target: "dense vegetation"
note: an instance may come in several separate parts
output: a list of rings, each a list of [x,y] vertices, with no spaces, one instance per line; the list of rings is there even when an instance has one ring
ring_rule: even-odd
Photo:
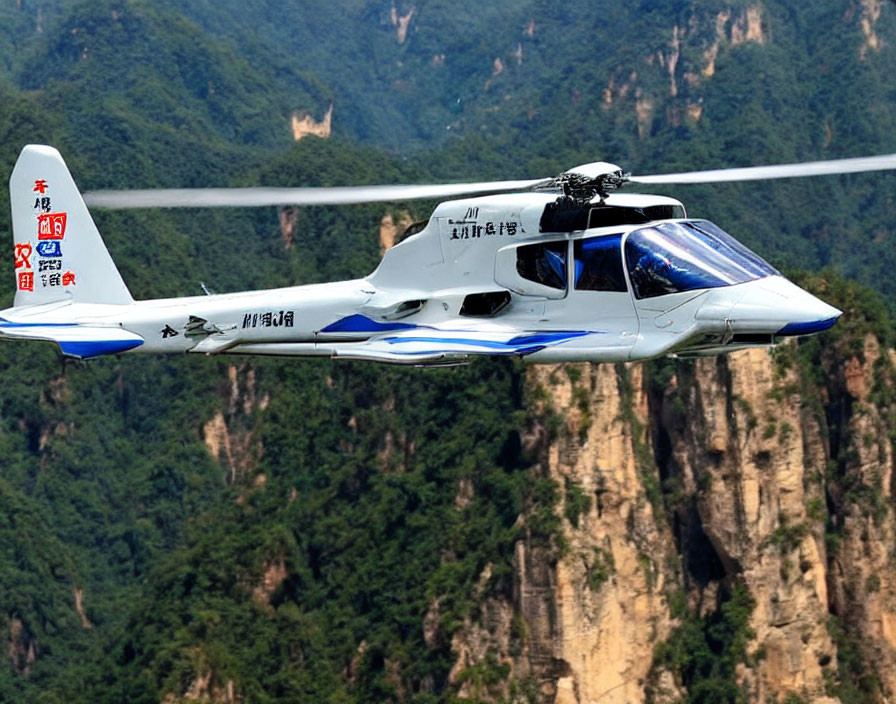
[[[451,635],[471,612],[478,577],[492,565],[486,593],[505,594],[520,513],[536,515],[529,527],[548,541],[557,524],[549,510],[559,488],[533,478],[519,438],[525,414],[520,368],[505,360],[428,373],[327,363],[144,358],[62,363],[52,348],[7,345],[0,361],[0,624],[18,623],[13,655],[0,667],[0,701],[149,702],[184,692],[211,670],[216,688],[234,680],[246,702],[448,700]],[[0,6],[0,173],[8,174],[23,143],[44,142],[60,147],[82,188],[247,184],[312,185],[543,175],[598,158],[615,159],[638,173],[893,151],[896,53],[886,45],[862,55],[859,21],[831,8],[764,2],[765,41],[721,42],[712,77],[689,83],[685,73],[702,74],[718,11],[744,12],[748,3],[643,2],[600,9],[527,2],[419,3],[402,44],[387,4],[364,0],[300,5],[270,1],[22,0]],[[274,211],[96,213],[97,222],[135,298],[196,294],[203,280],[217,292],[361,276],[377,263],[379,206],[303,209],[292,249],[283,248]],[[809,183],[699,188],[678,193],[692,209],[729,227],[777,263],[813,269],[828,264],[891,295],[896,254],[891,238],[893,176],[867,175]],[[748,595],[735,590],[730,607],[705,620],[688,618],[662,657],[691,684],[715,688],[740,659]],[[293,113],[321,116],[335,103],[333,140],[292,142],[288,121]],[[206,425],[220,413],[240,446],[214,459],[203,441]],[[689,27],[671,90],[667,64],[645,58],[669,52],[674,26]],[[0,198],[0,239],[10,240],[8,203]],[[639,122],[636,93],[652,102],[650,117]],[[888,5],[877,30],[891,33],[896,21]],[[289,576],[267,591],[263,575],[273,570]],[[0,277],[0,296],[11,302],[12,276]],[[436,604],[437,624],[428,636],[422,624]],[[685,117],[689,104],[702,107],[699,121]]]

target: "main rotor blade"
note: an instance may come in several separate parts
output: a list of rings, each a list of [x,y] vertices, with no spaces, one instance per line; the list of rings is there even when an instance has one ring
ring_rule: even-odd
[[[380,185],[348,187],[270,188],[265,187],[133,190],[113,190],[84,193],[84,200],[90,206],[111,209],[197,207],[237,207],[303,205],[331,205],[410,200],[428,198],[440,198],[466,194],[494,193],[521,190],[543,183],[548,179],[523,180],[444,184],[404,185]]]
[[[628,177],[630,182],[648,184],[689,184],[743,181],[799,177],[896,169],[896,153],[878,156],[842,159],[767,166],[709,170],[703,171]]]

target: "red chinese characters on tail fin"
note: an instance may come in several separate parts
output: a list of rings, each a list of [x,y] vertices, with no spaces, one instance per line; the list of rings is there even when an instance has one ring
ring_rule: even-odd
[[[60,213],[49,213],[38,215],[38,240],[62,240],[65,234],[67,213],[64,212]]]
[[[17,274],[17,289],[23,291],[34,291],[34,275],[33,271],[24,271]]]
[[[30,243],[14,243],[15,251],[14,268],[17,269],[21,268],[30,269],[32,268],[31,262],[32,246]]]
[[[14,266],[16,270],[16,284],[17,290],[26,291],[33,291],[34,283],[34,274],[32,268],[31,258],[33,251],[31,243],[15,243],[15,253]]]

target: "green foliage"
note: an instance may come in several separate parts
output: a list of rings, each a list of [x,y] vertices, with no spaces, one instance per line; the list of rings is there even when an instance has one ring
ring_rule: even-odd
[[[829,300],[844,312],[841,321],[822,336],[801,340],[799,345],[793,345],[791,354],[798,365],[800,392],[821,427],[825,429],[836,452],[825,469],[825,480],[841,498],[834,511],[860,511],[879,524],[890,511],[883,491],[880,477],[860,471],[851,430],[842,411],[848,405],[855,414],[866,412],[866,407],[847,398],[846,380],[841,376],[846,360],[853,358],[865,364],[865,342],[871,336],[885,346],[891,346],[893,339],[891,317],[883,299],[869,288],[846,280],[830,271],[814,276],[798,274],[797,279],[804,286]],[[867,402],[881,409],[889,409],[894,401],[893,364],[885,353],[874,364],[871,370],[872,384]],[[886,411],[882,414],[889,436],[886,440],[868,432],[857,440],[869,448],[876,443],[896,441],[896,417]],[[842,530],[843,522],[835,518],[829,525],[828,540],[832,546],[838,543],[836,531]]]
[[[596,592],[600,590],[601,586],[615,573],[615,562],[612,553],[608,550],[596,546],[592,548],[592,552],[590,563],[586,565],[586,581],[588,586],[591,590]]]
[[[494,653],[490,651],[483,660],[461,671],[458,677],[458,684],[467,684],[473,701],[484,701],[490,699],[489,690],[505,680],[510,673],[510,667],[508,663],[499,664]]]
[[[573,481],[567,479],[565,488],[564,515],[573,527],[578,528],[580,515],[587,513],[591,507],[591,497],[584,491],[580,485]]]
[[[448,641],[473,606],[475,587],[488,564],[493,574],[485,589],[507,591],[518,516],[528,502],[536,516],[553,514],[554,490],[521,472],[517,429],[520,380],[511,364],[487,361],[464,370],[421,375],[415,371],[300,363],[257,364],[258,389],[271,392],[271,401],[256,432],[265,452],[258,469],[268,477],[264,491],[250,493],[240,505],[230,491],[221,504],[191,520],[184,547],[175,550],[148,578],[149,591],[118,646],[124,652],[121,675],[133,694],[150,697],[181,690],[208,669],[220,684],[230,677],[240,683],[247,698],[283,690],[319,700],[345,689],[338,673],[362,649],[351,697],[375,701],[425,680],[443,687],[449,666]],[[257,589],[266,565],[283,562],[290,576],[268,597],[259,599]],[[441,646],[431,650],[424,646],[423,615],[438,598]],[[460,511],[454,504],[458,480],[472,481],[473,503]],[[388,434],[401,439],[395,460],[383,454],[383,437]],[[488,684],[491,672],[475,670],[469,675]],[[276,394],[284,386],[292,393]]]
[[[856,634],[848,631],[836,615],[831,615],[826,622],[828,631],[837,649],[837,662],[838,668],[836,677],[829,676],[827,691],[828,695],[836,697],[845,704],[861,704],[880,701],[882,694],[882,686],[877,676],[870,667]]]
[[[802,696],[796,693],[790,692],[782,701],[781,699],[781,704],[811,704],[811,700],[806,696]]]
[[[572,385],[575,386],[581,380],[582,376],[582,370],[581,366],[566,364],[563,368],[569,378]]]
[[[737,583],[729,597],[717,611],[702,619],[695,614],[685,613],[681,623],[667,640],[657,646],[654,655],[654,668],[661,667],[676,673],[687,690],[686,701],[690,704],[728,703],[739,704],[746,702],[746,694],[736,683],[736,667],[747,660],[747,644],[753,636],[748,624],[755,602],[744,584]]]
[[[792,524],[786,514],[782,513],[779,516],[778,527],[765,539],[765,544],[777,546],[783,554],[791,552],[797,548],[804,538],[809,532],[809,526],[804,522]]]
[[[822,521],[826,516],[826,507],[823,500],[818,497],[813,497],[807,502],[806,509],[806,514],[812,521]]]

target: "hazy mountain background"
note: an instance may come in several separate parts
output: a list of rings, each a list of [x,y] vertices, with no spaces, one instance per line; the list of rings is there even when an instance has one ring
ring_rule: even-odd
[[[539,403],[561,382],[537,383],[523,367],[502,359],[434,373],[333,363],[125,357],[82,364],[62,361],[53,347],[8,345],[0,356],[0,635],[7,659],[0,671],[0,700],[13,702],[348,701],[553,700],[567,671],[538,649],[534,623],[519,605],[519,545],[536,546],[548,565],[562,564],[580,512],[597,511],[595,498],[547,471],[539,453],[564,434]],[[549,176],[577,164],[605,159],[640,174],[896,152],[896,6],[876,0],[851,0],[795,6],[775,0],[598,3],[321,1],[9,0],[0,5],[0,172],[7,175],[24,143],[51,143],[62,151],[81,189],[213,185],[330,185]],[[220,292],[365,275],[379,258],[378,228],[384,214],[426,217],[427,203],[333,209],[95,213],[96,221],[135,298],[197,294],[200,280]],[[892,174],[677,189],[692,214],[710,217],[786,271],[827,272],[811,281],[853,317],[794,366],[819,389],[822,357],[861,346],[870,333],[886,347],[896,251]],[[763,668],[746,660],[746,618],[758,596],[742,566],[722,559],[702,581],[680,567],[657,567],[685,600],[673,620],[688,627],[686,647],[657,654],[683,698],[699,701],[759,700],[735,668]],[[858,623],[830,606],[839,657],[828,656],[826,697],[876,702],[889,691],[874,656],[862,658]],[[514,614],[506,628],[514,654],[459,655],[474,628],[495,632],[483,604],[504,599]],[[844,526],[844,505],[829,490],[814,519],[822,543]],[[827,458],[848,475],[846,422],[824,429]],[[698,494],[663,486],[669,524]],[[657,363],[644,383],[655,396],[673,369]],[[780,517],[768,530],[786,544],[797,538]],[[0,198],[0,237],[10,241],[8,203]],[[703,543],[678,540],[679,559],[688,561]],[[673,440],[658,432],[651,441],[658,461]],[[588,569],[596,592],[603,582],[592,550]],[[0,294],[11,304],[14,278],[0,278]],[[526,440],[540,423],[548,429],[541,445]],[[715,598],[696,604],[707,583],[718,585]],[[695,367],[681,363],[673,372],[686,380]],[[681,654],[707,653],[698,664]],[[804,696],[796,685],[780,695]]]

